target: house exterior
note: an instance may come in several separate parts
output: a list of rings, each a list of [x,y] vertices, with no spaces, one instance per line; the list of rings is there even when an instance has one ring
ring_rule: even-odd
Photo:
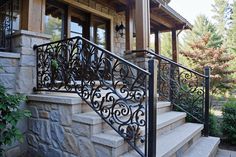
[[[6,157],[18,156],[25,152],[30,156],[35,155],[50,157],[56,157],[79,156],[83,157],[108,156],[190,156],[200,149],[202,154],[206,156],[214,156],[220,139],[207,136],[209,106],[209,73],[199,74],[178,64],[178,34],[185,29],[191,29],[191,24],[169,6],[167,1],[159,0],[29,0],[1,0],[0,5],[0,65],[4,68],[0,75],[0,81],[10,93],[20,93],[28,96],[28,101],[23,104],[32,112],[32,117],[21,123],[20,127],[26,138],[25,143],[21,144],[17,143],[6,148]],[[176,89],[183,84],[182,76],[185,72],[185,83],[200,95],[197,99],[202,106],[198,111],[194,111],[194,102],[189,112],[184,106],[180,106],[182,112],[172,111],[173,106],[178,106],[177,101],[183,97],[188,98],[189,91],[182,92]],[[160,53],[161,41],[160,36],[161,32],[172,32],[172,56],[171,60],[161,57]],[[185,118],[188,114],[203,124],[185,123]],[[150,34],[155,34],[155,53],[150,50]],[[200,79],[189,79],[186,74],[191,74]],[[198,80],[196,84],[191,84],[193,80]],[[206,149],[200,148],[207,143]],[[177,98],[176,93],[183,93]],[[181,99],[182,104],[187,101]],[[201,130],[206,137],[202,137]],[[170,70],[166,74],[164,70]],[[199,113],[199,117],[193,114]]]

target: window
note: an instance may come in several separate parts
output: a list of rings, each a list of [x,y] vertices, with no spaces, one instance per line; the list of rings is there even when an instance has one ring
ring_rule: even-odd
[[[63,39],[65,35],[64,26],[65,22],[65,10],[64,8],[59,6],[59,5],[53,3],[47,2],[46,5],[45,22],[45,33],[51,35],[51,41],[55,41]]]

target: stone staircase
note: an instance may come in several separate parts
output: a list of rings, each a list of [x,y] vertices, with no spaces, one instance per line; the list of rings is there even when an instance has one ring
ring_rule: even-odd
[[[59,108],[62,104],[65,108],[69,103],[70,108],[65,110],[65,112],[59,113],[58,117],[64,116],[64,119],[70,122],[68,125],[59,121],[57,123],[61,128],[61,135],[64,139],[60,141],[60,137],[56,138],[52,127],[50,133],[53,134],[48,136],[53,141],[48,141],[47,147],[52,148],[51,156],[56,155],[58,156],[67,157],[63,154],[74,156],[93,157],[139,157],[140,155],[129,146],[128,143],[109,126],[85,103],[81,100],[77,94],[58,94],[29,95],[29,104],[31,107],[36,105],[36,112],[43,112],[38,109],[39,105],[49,106],[48,112],[50,118],[54,108]],[[219,142],[219,138],[211,137],[202,137],[201,132],[203,128],[203,124],[186,123],[185,121],[186,113],[173,111],[170,102],[165,102],[159,101],[157,104],[158,107],[157,112],[157,157],[214,157],[217,151]],[[33,146],[29,139],[34,134],[37,143],[43,145],[45,141],[41,143],[39,135],[35,134],[33,129],[30,128],[28,139],[28,143],[33,147],[34,153],[37,153],[41,155],[40,149]],[[47,122],[50,126],[54,123],[52,119],[48,119]],[[43,156],[50,156],[46,153],[51,150],[45,150]],[[63,134],[69,134],[70,138],[67,139]],[[144,145],[140,144],[140,148],[144,151]],[[34,119],[38,118],[33,115]],[[52,143],[59,143],[56,145]],[[62,147],[60,144],[62,141]],[[38,119],[40,119],[39,115]]]

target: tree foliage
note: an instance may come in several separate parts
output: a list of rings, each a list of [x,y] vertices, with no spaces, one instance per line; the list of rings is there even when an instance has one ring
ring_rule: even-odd
[[[29,117],[31,114],[29,111],[25,110],[21,110],[19,107],[19,103],[24,100],[24,97],[17,95],[13,95],[7,94],[4,87],[0,85],[0,157],[2,157],[4,149],[3,148],[4,145],[8,145],[14,142],[14,140],[24,141],[21,133],[17,126],[18,121],[25,117]]]
[[[184,40],[186,44],[185,46],[184,44],[184,49],[190,49],[189,45],[195,43],[201,39],[202,39],[203,36],[208,33],[210,34],[208,44],[207,42],[207,47],[212,47],[216,48],[221,47],[221,46],[223,42],[222,37],[218,32],[216,28],[208,19],[205,15],[199,15],[196,19],[194,23],[194,26],[192,30],[187,32],[185,36],[184,35]]]
[[[222,47],[210,47],[209,44],[211,41],[212,34],[208,33],[204,34],[199,40],[195,42],[190,44],[190,49],[186,51],[181,52],[187,59],[192,61],[194,65],[194,70],[203,73],[203,69],[207,66],[211,68],[211,88],[212,94],[216,94],[219,93],[224,92],[231,89],[236,81],[234,80],[236,79],[231,78],[231,75],[235,73],[235,71],[229,69],[230,63],[229,65],[229,61],[233,60],[234,58],[235,57],[226,52],[226,49]]]
[[[212,11],[214,14],[212,18],[215,20],[216,25],[215,25],[220,35],[222,35],[225,42],[226,38],[227,26],[229,22],[230,18],[231,9],[230,5],[227,0],[214,0],[214,4],[212,6]]]

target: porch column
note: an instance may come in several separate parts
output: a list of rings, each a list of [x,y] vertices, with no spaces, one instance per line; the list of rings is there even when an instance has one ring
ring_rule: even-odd
[[[128,4],[126,12],[125,11],[126,15],[125,14],[126,18],[126,31],[125,29],[126,35],[126,50],[132,50],[133,48],[133,32],[134,34],[133,27],[134,22],[133,15],[134,7],[132,2],[130,1],[132,0],[128,0]]]
[[[150,40],[150,7],[149,0],[136,0],[135,3],[135,15],[136,23],[135,21],[136,31],[136,49],[147,49],[149,48]]]
[[[46,0],[22,0],[21,5],[21,28],[22,30],[26,30],[34,32],[43,32],[43,19],[45,11],[45,6]]]
[[[162,53],[161,52],[161,35],[160,31],[156,31],[155,34],[155,52],[158,54]]]
[[[172,30],[172,58],[174,62],[178,62],[178,39],[176,30]]]

